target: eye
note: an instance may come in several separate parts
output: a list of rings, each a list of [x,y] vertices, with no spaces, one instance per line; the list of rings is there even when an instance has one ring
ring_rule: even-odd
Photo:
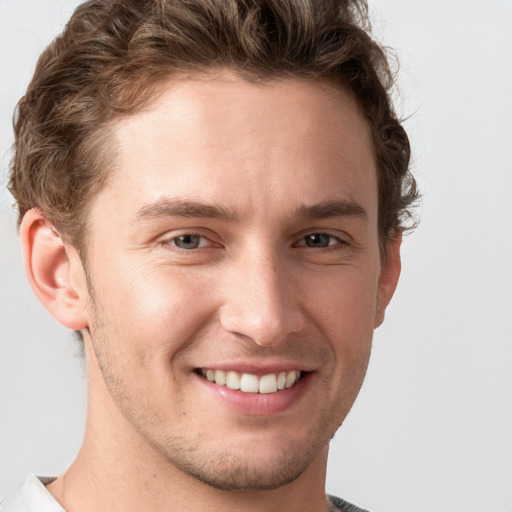
[[[308,235],[307,235],[300,241],[298,245],[304,245],[308,247],[315,248],[325,248],[342,243],[344,242],[337,237],[330,235],[326,233],[313,233]]]
[[[174,238],[169,241],[169,243],[181,249],[190,250],[206,247],[210,244],[209,240],[203,236],[192,234],[185,234]]]

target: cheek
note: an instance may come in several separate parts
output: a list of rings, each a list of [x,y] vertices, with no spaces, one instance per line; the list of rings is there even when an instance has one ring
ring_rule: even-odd
[[[98,276],[94,285],[98,326],[109,330],[110,343],[122,343],[125,350],[137,351],[142,358],[159,356],[174,351],[191,340],[205,320],[211,313],[211,302],[208,292],[208,283],[200,276],[171,271],[167,266],[142,271],[143,266],[129,268],[118,265],[108,271],[103,271]]]
[[[364,378],[370,355],[373,335],[373,327],[376,309],[377,281],[377,275],[370,267],[366,273],[346,268],[340,268],[338,276],[324,283],[322,289],[315,288],[315,293],[309,295],[310,311],[311,316],[327,341],[332,352],[333,363],[330,381],[334,384],[333,392],[344,403],[351,403],[357,394]]]
[[[363,272],[355,268],[341,267],[338,271],[323,279],[321,285],[314,286],[306,295],[310,310],[318,322],[327,333],[329,339],[335,339],[341,336],[349,345],[351,340],[355,342],[370,337],[373,331],[373,320],[376,314],[378,273],[369,268]]]

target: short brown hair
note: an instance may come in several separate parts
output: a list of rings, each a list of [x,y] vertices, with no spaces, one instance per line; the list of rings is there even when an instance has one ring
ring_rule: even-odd
[[[393,77],[384,51],[370,36],[366,1],[354,0],[91,0],[78,7],[63,32],[42,54],[26,94],[19,102],[14,122],[15,140],[9,187],[18,205],[20,221],[29,208],[37,207],[69,243],[81,250],[85,247],[88,205],[108,177],[109,148],[106,127],[116,117],[137,111],[154,96],[159,85],[173,77],[185,74],[203,74],[218,68],[227,68],[247,80],[262,81],[288,76],[311,80],[328,80],[352,91],[371,127],[378,174],[379,200],[379,235],[382,246],[398,230],[402,230],[418,195],[414,179],[409,172],[410,148],[408,138],[393,109],[389,95]]]

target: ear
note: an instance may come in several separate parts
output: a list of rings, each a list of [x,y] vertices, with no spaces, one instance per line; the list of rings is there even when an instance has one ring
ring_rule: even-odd
[[[395,291],[400,274],[401,269],[400,248],[402,240],[402,233],[398,231],[386,245],[386,256],[381,263],[381,270],[378,284],[377,303],[375,322],[374,328],[378,327],[383,323],[385,315],[385,311]]]
[[[20,228],[20,237],[24,256],[25,268],[30,285],[41,302],[57,321],[66,327],[75,330],[81,330],[88,326],[87,314],[88,291],[86,278],[82,263],[76,250],[71,247],[65,245],[61,238],[50,224],[37,209],[31,209],[24,215]]]

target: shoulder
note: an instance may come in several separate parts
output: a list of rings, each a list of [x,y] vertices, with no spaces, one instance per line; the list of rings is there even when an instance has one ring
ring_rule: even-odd
[[[339,498],[334,496],[329,495],[328,498],[332,506],[333,506],[332,511],[335,512],[369,512],[368,510],[362,509]]]
[[[25,481],[20,489],[14,494],[6,498],[0,502],[0,512],[66,512],[47,490],[44,484],[52,480],[50,479],[39,478],[34,475],[30,475]]]

